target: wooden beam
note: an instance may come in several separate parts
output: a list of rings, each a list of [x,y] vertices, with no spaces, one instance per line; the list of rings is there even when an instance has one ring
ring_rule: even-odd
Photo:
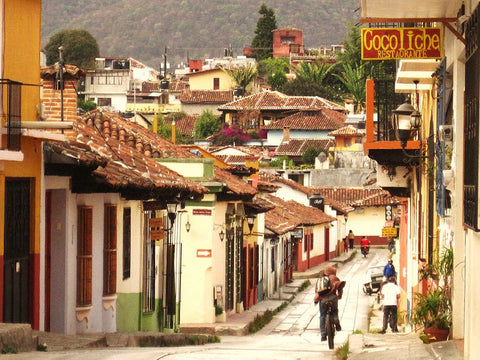
[[[443,22],[443,24],[458,38],[465,46],[466,42],[463,36],[448,22]]]

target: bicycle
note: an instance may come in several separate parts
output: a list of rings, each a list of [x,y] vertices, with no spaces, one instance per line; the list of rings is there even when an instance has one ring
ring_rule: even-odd
[[[334,349],[335,324],[334,322],[333,315],[333,301],[328,300],[324,303],[326,307],[325,327],[328,343],[329,349]]]

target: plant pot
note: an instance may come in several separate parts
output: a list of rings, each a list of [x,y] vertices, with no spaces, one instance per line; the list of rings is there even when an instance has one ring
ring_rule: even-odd
[[[450,330],[448,329],[428,328],[424,328],[424,332],[428,337],[430,341],[430,342],[445,341],[448,339],[449,334]]]

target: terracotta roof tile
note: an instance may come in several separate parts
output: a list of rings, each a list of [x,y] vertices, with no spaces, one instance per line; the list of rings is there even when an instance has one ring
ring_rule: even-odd
[[[323,151],[327,152],[329,148],[334,145],[334,139],[292,139],[282,142],[275,150],[275,155],[278,156],[284,155],[291,156],[300,156],[310,147],[314,147]]]
[[[188,137],[193,137],[194,135],[194,131],[195,123],[199,116],[200,115],[187,115],[175,121],[176,127],[181,134]]]
[[[282,129],[287,127],[293,130],[307,130],[311,131],[320,130],[335,130],[344,126],[346,115],[330,109],[324,108],[324,109],[313,111],[301,111],[271,123],[263,128],[267,130],[274,129]]]
[[[314,193],[342,202],[354,207],[383,206],[399,203],[398,198],[391,196],[389,192],[379,187],[365,188],[353,187],[324,186],[326,187],[312,187]]]
[[[345,126],[333,131],[328,134],[330,136],[343,136],[347,135],[348,136],[358,137],[362,137],[366,134],[365,133],[350,125],[346,126]]]
[[[220,110],[249,110],[253,109],[266,110],[298,110],[312,110],[326,108],[342,112],[346,112],[345,108],[327,100],[319,97],[309,96],[289,96],[276,91],[265,91],[245,97],[219,107],[217,108]]]
[[[224,104],[233,101],[233,91],[205,90],[187,90],[182,91],[180,98],[180,102],[187,104],[196,104],[200,103],[205,104]]]

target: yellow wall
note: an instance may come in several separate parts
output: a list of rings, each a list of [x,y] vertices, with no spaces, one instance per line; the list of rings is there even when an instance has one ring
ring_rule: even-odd
[[[229,75],[219,68],[218,70],[201,72],[197,73],[193,75],[190,75],[189,80],[190,90],[214,90],[213,85],[213,78],[220,78],[219,89],[217,90],[233,90],[235,84]]]
[[[40,61],[41,39],[41,0],[5,0],[5,8],[4,17],[5,29],[4,52],[4,62],[2,78],[19,81],[25,84],[32,84],[36,85],[40,84]],[[22,90],[22,120],[28,120],[32,121],[36,119],[36,106],[40,101],[40,94],[39,87],[35,86],[24,86]]]

